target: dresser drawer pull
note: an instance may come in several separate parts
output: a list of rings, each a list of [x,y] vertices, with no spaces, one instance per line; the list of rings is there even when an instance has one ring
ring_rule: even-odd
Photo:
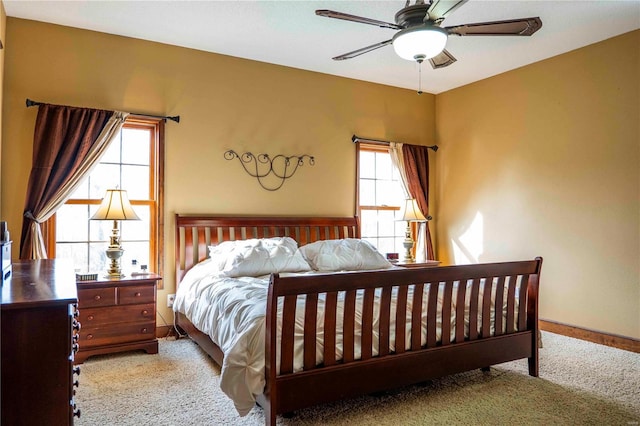
[[[91,321],[94,320],[94,316],[93,315],[89,315],[88,317],[87,315],[87,320]]]
[[[94,300],[98,301],[101,300],[101,296],[100,295],[96,295],[95,297],[94,295]]]
[[[144,316],[148,315],[148,310],[143,310],[142,313],[143,317]]]
[[[87,337],[88,341],[89,340],[93,339],[94,336],[92,334],[88,334]]]
[[[144,328],[141,330],[143,334],[146,334],[148,331],[148,329],[146,328]]]
[[[135,295],[135,297],[140,297],[141,295],[141,293],[140,292],[136,292]]]

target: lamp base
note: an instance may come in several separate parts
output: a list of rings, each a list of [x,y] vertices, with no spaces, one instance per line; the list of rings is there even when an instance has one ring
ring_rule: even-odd
[[[411,232],[410,221],[407,221],[407,227],[405,233],[405,238],[403,242],[403,246],[405,249],[405,253],[403,261],[405,263],[413,263],[415,260],[413,256],[412,251],[414,245],[414,241],[411,237]]]
[[[107,271],[106,278],[118,278],[125,277],[121,270],[120,263],[120,259],[122,256],[124,251],[121,247],[117,246],[110,246],[106,251],[106,257],[111,260]]]
[[[403,246],[405,249],[405,253],[403,261],[405,263],[412,263],[415,261],[411,252],[413,247],[414,243],[413,241],[409,239],[409,240],[405,239],[403,242]]]

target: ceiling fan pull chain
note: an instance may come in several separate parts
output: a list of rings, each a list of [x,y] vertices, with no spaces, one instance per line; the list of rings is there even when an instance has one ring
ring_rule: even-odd
[[[421,77],[422,65],[423,61],[418,61],[419,71],[419,81],[417,94],[420,95],[423,93],[421,89],[421,82],[422,78]]]

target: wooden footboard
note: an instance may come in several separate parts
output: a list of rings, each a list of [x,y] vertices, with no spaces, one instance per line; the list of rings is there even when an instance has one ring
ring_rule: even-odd
[[[267,385],[260,402],[264,409],[267,424],[275,424],[276,415],[312,405],[421,382],[425,380],[523,358],[529,358],[529,375],[538,376],[537,313],[538,287],[542,258],[530,261],[415,269],[409,269],[296,277],[271,276],[267,306],[266,350],[265,354]],[[294,335],[296,312],[300,296],[304,297],[304,358],[302,371],[294,371]],[[342,358],[336,358],[336,302],[340,296],[344,298],[342,341]],[[323,300],[323,363],[316,366],[318,303],[320,295]],[[355,329],[356,294],[363,291],[361,328]],[[278,312],[277,307],[280,298],[283,305],[281,339],[277,335]],[[442,324],[441,340],[436,339],[436,315],[441,315]],[[436,309],[439,290],[444,299],[441,314]],[[397,292],[395,315],[392,319],[392,292]],[[380,305],[375,318],[373,305],[377,292]],[[357,339],[361,345],[360,357],[354,357]],[[492,334],[491,310],[505,315],[495,315]],[[425,315],[427,319],[425,336],[421,320]],[[394,334],[388,327],[395,322]]]

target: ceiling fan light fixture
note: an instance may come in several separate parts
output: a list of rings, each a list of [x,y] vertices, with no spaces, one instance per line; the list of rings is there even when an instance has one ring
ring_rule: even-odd
[[[435,57],[443,51],[446,45],[447,37],[447,32],[442,28],[431,25],[422,25],[410,28],[399,31],[392,40],[393,47],[397,55],[404,59],[408,60],[421,62],[425,59],[429,59]]]

